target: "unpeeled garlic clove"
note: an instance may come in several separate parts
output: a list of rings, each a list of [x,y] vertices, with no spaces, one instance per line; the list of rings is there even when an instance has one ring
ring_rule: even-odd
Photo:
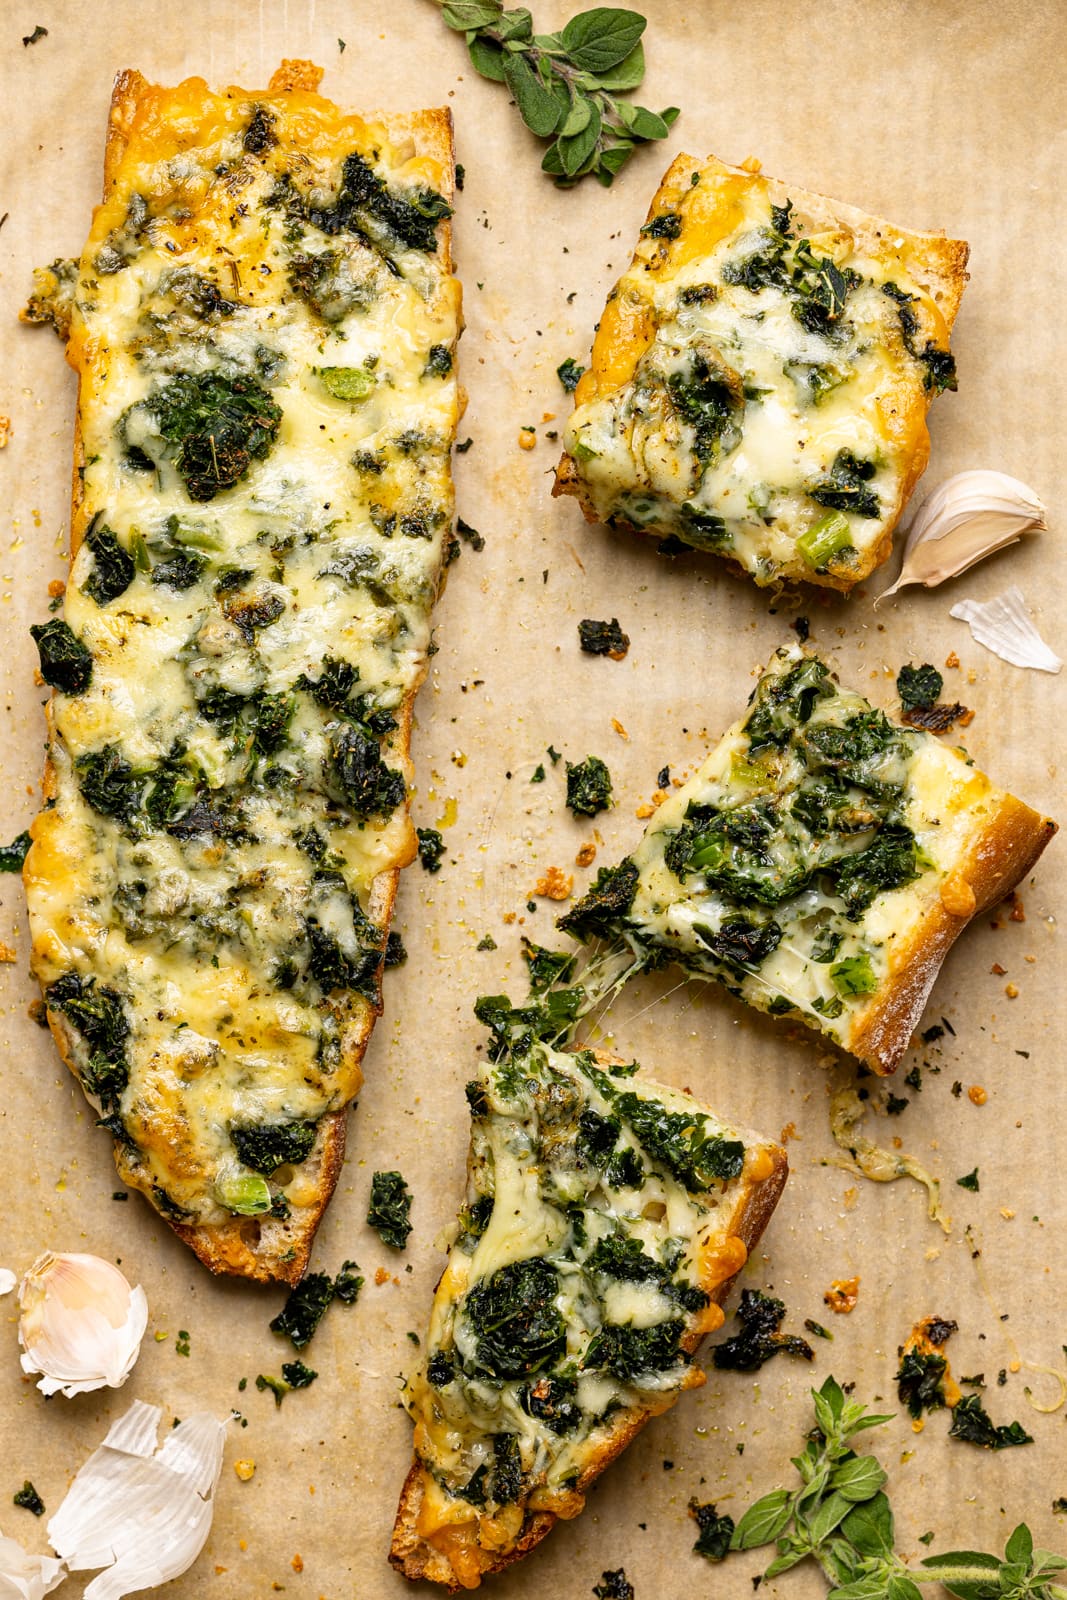
[[[965,571],[991,553],[1018,540],[1026,532],[1046,529],[1045,506],[1029,487],[1017,479],[995,470],[977,469],[958,473],[941,484],[913,511],[906,525],[908,530],[901,569],[895,583],[878,597],[879,603],[906,586],[917,584],[930,588]]]
[[[37,1386],[46,1396],[60,1392],[68,1397],[105,1387],[121,1387],[135,1364],[149,1313],[143,1288],[132,1288],[117,1267],[95,1255],[43,1253],[26,1274],[19,1290],[21,1363],[24,1372],[43,1375]]]
[[[967,622],[975,640],[1010,664],[1057,674],[1061,670],[1062,662],[1040,636],[1026,610],[1023,596],[1018,586],[1013,586],[987,602],[966,599],[951,607],[950,616]]]

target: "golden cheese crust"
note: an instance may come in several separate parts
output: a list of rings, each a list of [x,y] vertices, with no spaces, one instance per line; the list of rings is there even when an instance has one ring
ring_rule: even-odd
[[[308,1181],[309,1199],[288,1217],[232,1217],[221,1223],[190,1225],[162,1213],[173,1230],[213,1273],[237,1275],[256,1281],[296,1284],[305,1273],[315,1234],[335,1188],[344,1160],[348,1110],[329,1111],[318,1120],[312,1150],[301,1167]],[[106,203],[117,182],[125,153],[141,117],[165,91],[149,83],[138,70],[124,69],[116,75],[108,120],[103,177],[103,199]],[[376,118],[388,139],[410,141],[417,155],[431,157],[440,167],[451,195],[455,176],[452,118],[447,108]],[[363,1081],[360,1066],[382,1005],[356,998],[332,1002],[341,1024],[342,1065],[356,1096]],[[366,914],[386,933],[390,924],[401,870],[416,857],[416,835],[407,817],[408,798],[402,803],[408,836],[395,865],[377,875],[371,884]],[[83,431],[80,402],[75,420],[72,483],[71,566],[78,552],[90,518],[85,505]],[[316,96],[323,70],[310,61],[284,60],[271,79],[268,92],[273,95],[296,92]],[[414,698],[427,669],[424,662],[421,675],[396,712],[398,726],[391,748],[408,772]],[[62,1060],[80,1081],[73,1054],[73,1034],[63,1015],[50,1009],[47,1018]],[[451,222],[446,218],[438,226],[438,258],[445,276],[452,271]],[[46,803],[55,797],[57,784],[54,766],[47,758],[41,790]],[[23,866],[24,881],[30,894],[39,866],[32,845]],[[68,361],[81,373],[80,353],[67,346]],[[46,709],[50,737],[53,733],[53,702]],[[122,1173],[121,1147],[116,1145],[116,1164]],[[241,97],[254,98],[253,91],[234,90]],[[37,839],[40,817],[29,830]],[[198,79],[182,87],[196,89]]]
[[[480,1586],[481,1579],[501,1571],[523,1558],[550,1533],[558,1520],[578,1515],[593,1484],[655,1415],[673,1405],[676,1395],[667,1395],[661,1405],[627,1413],[589,1459],[570,1495],[561,1496],[558,1510],[529,1510],[513,1540],[497,1550],[466,1550],[461,1570],[456,1568],[449,1554],[420,1535],[418,1524],[428,1477],[426,1469],[416,1457],[409,1471],[400,1496],[389,1556],[390,1563],[410,1581],[430,1581],[444,1586],[451,1593]],[[681,1348],[695,1356],[707,1333],[722,1325],[719,1309],[729,1295],[737,1275],[761,1237],[777,1205],[788,1176],[788,1160],[784,1148],[773,1144],[758,1146],[761,1176],[744,1179],[728,1234],[703,1261],[698,1280],[710,1298],[709,1309],[681,1339]],[[700,1367],[691,1367],[683,1388],[699,1387],[706,1381]],[[620,1057],[596,1050],[597,1062],[604,1068],[620,1064]],[[732,1245],[733,1270],[723,1279],[721,1260]],[[473,1555],[477,1572],[469,1564]]]
[[[612,291],[594,338],[590,363],[575,391],[575,410],[591,400],[609,398],[627,386],[656,335],[656,317],[649,295],[658,283],[720,243],[738,225],[745,191],[764,190],[773,206],[793,205],[794,215],[813,236],[845,228],[852,234],[855,254],[905,273],[923,295],[922,331],[945,349],[967,283],[968,244],[940,233],[908,231],[860,209],[760,173],[758,162],[735,168],[710,156],[703,162],[682,153],[671,163],[649,208],[645,227],[666,213],[682,217],[681,232],[674,238],[641,235],[628,272]],[[885,382],[878,408],[885,431],[903,461],[892,504],[882,506],[878,541],[862,550],[844,571],[814,570],[798,557],[776,565],[775,574],[847,592],[890,557],[894,529],[929,459],[929,436],[925,419],[934,391],[902,380],[899,372]],[[588,523],[602,520],[582,466],[566,449],[556,469],[553,495],[576,497]],[[620,511],[611,516],[612,526],[661,540],[665,528],[640,526]],[[730,555],[728,548],[716,550],[737,572],[752,571]]]

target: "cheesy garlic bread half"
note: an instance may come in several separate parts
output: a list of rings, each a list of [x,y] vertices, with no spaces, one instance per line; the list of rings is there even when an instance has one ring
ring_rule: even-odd
[[[722,1301],[773,1212],[787,1175],[786,1152],[756,1135],[734,1128],[685,1094],[632,1075],[637,1068],[590,1050],[568,1053],[528,1038],[466,1086],[473,1121],[466,1193],[444,1274],[438,1285],[420,1363],[405,1387],[405,1401],[415,1424],[415,1459],[401,1496],[389,1559],[405,1576],[468,1590],[529,1552],[556,1524],[581,1512],[588,1489],[648,1420],[705,1380],[693,1358],[704,1336],[723,1325]]]
[[[1034,865],[1057,825],[993,784],[961,751],[916,728],[898,726],[856,692],[837,684],[825,664],[797,646],[779,651],[750,697],[749,708],[706,758],[694,776],[660,805],[636,850],[617,867],[601,870],[593,887],[557,925],[581,939],[621,938],[645,967],[675,961],[694,975],[714,978],[757,1010],[802,1021],[885,1075],[892,1072],[910,1042],[943,959],[972,916],[1004,897]]]
[[[888,559],[895,525],[929,457],[926,415],[932,397],[957,383],[948,340],[966,281],[967,244],[938,234],[906,232],[876,217],[762,175],[756,162],[739,168],[682,155],[672,164],[655,196],[630,266],[611,291],[593,343],[591,363],[578,384],[553,493],[576,495],[587,518],[723,555],[762,585],[791,577],[846,591]]]
[[[412,700],[426,670],[431,612],[453,542],[450,452],[459,408],[454,356],[461,304],[450,261],[451,121],[444,110],[365,120],[318,96],[319,68],[286,62],[266,92],[210,91],[199,78],[163,89],[128,71],[118,77],[109,121],[104,197],[79,264],[41,275],[30,315],[55,321],[79,378],[70,574],[61,614],[35,630],[44,680],[53,686],[45,797],[24,869],[36,971],[59,1048],[112,1134],[117,1165],[212,1270],[296,1282],[344,1154],[345,1108],[361,1085],[360,1063],[380,1006],[381,972],[398,872],[415,854],[407,801]]]

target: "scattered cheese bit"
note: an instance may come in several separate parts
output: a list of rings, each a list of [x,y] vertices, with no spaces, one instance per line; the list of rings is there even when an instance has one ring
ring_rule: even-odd
[[[234,1472],[241,1482],[246,1482],[251,1480],[256,1470],[254,1460],[242,1458],[234,1461]]]
[[[291,1565],[294,1572],[301,1573],[304,1569],[304,1564],[302,1556],[297,1552],[292,1558]]]
[[[374,1280],[376,1285],[380,1286],[389,1281],[389,1272],[385,1267],[380,1267],[376,1270]]]
[[[587,867],[594,861],[597,853],[597,847],[592,841],[588,841],[579,848],[575,858],[575,864],[580,867]]]
[[[557,866],[550,866],[538,880],[533,891],[535,895],[555,901],[567,900],[572,894],[574,881],[573,874],[566,874]]]
[[[534,450],[536,443],[536,435],[533,428],[523,427],[520,431],[518,438],[518,443],[520,448],[526,451]]]
[[[994,962],[992,965],[990,970],[992,975],[1002,976],[1006,975],[1007,969],[998,962]]]
[[[646,802],[638,806],[635,810],[635,816],[641,820],[645,820],[653,816],[656,808],[651,804]]]
[[[515,923],[517,914],[514,911],[503,913],[502,920],[505,925],[511,925]]]
[[[5,415],[0,415],[0,449],[5,448],[13,432],[10,419]]]
[[[971,1085],[968,1090],[968,1099],[976,1106],[980,1106],[985,1104],[988,1098],[987,1091],[981,1085]]]
[[[668,799],[668,794],[663,789],[657,789],[651,797],[653,805],[658,808]]]
[[[960,659],[954,650],[950,652],[945,661],[944,666],[951,669],[958,669],[960,666]]]
[[[836,1314],[850,1314],[857,1304],[860,1279],[858,1275],[844,1280],[834,1280],[830,1288],[824,1294],[824,1303]]]
[[[1016,1214],[1015,1210],[1007,1207],[1000,1207],[1000,1215],[1006,1220],[1013,1220]]]
[[[797,1132],[795,1121],[790,1121],[781,1129],[779,1142],[784,1145],[792,1139],[796,1139],[800,1137]]]
[[[973,721],[975,717],[975,713],[974,709],[965,709],[956,719],[958,726],[963,727],[969,726]]]
[[[66,585],[64,580],[58,579],[53,579],[48,583],[47,592],[51,598],[61,598],[65,593]]]
[[[628,732],[618,719],[612,718],[611,720],[613,729],[619,737],[628,742],[630,738]]]
[[[5,964],[12,964],[16,962],[17,958],[17,951],[12,947],[0,940],[0,963]]]
[[[1018,997],[1020,992],[1018,986],[1013,982],[1009,982],[1005,987],[1004,991],[1006,996],[1010,999],[1014,999]]]

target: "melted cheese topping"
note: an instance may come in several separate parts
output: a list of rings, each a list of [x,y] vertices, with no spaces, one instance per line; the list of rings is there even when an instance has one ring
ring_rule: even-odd
[[[416,1424],[415,1448],[423,1469],[420,1536],[448,1555],[460,1582],[475,1581],[494,1552],[513,1547],[530,1513],[576,1516],[618,1433],[626,1434],[704,1378],[689,1362],[698,1339],[724,1321],[711,1295],[743,1266],[747,1251],[737,1231],[752,1191],[776,1170],[771,1146],[731,1128],[678,1091],[601,1069],[590,1051],[568,1054],[535,1044],[528,1053],[486,1069],[468,1089],[473,1121],[466,1204],[435,1299],[423,1359],[406,1386],[405,1401]],[[671,1159],[671,1150],[703,1148],[701,1182]]]
[[[887,537],[927,457],[926,410],[932,391],[953,382],[946,323],[928,282],[914,238],[805,218],[803,209],[774,208],[769,180],[749,172],[680,158],[663,184],[630,267],[612,290],[564,438],[583,500],[596,516],[727,555],[763,584],[788,575],[848,588],[888,554]]]
[[[427,660],[430,614],[453,535],[449,454],[456,424],[459,293],[433,222],[447,214],[452,172],[407,139],[300,89],[254,97],[190,82],[139,93],[121,162],[81,258],[67,355],[80,374],[81,491],[63,619],[93,655],[89,687],[52,700],[53,798],[36,823],[26,870],[36,970],[87,1089],[99,1086],[99,1031],[89,1013],[103,995],[120,1019],[104,1100],[122,1174],[172,1217],[204,1224],[315,1201],[301,1165],[315,1124],[359,1090],[359,1059],[376,1012],[384,937],[379,877],[411,860],[414,841],[405,798],[407,721]],[[232,1129],[273,1130],[297,1128],[292,1161],[233,1141]],[[266,436],[249,441],[241,405],[258,407]],[[238,418],[203,415],[220,393]]]

